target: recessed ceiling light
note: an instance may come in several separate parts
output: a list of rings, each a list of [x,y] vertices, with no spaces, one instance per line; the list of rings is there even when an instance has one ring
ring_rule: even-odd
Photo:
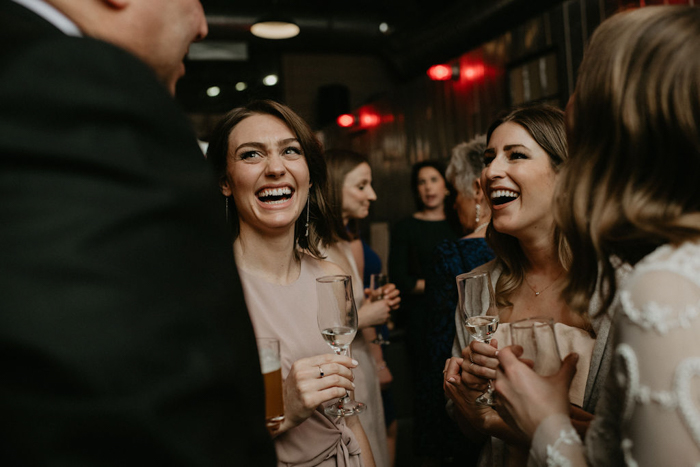
[[[210,97],[215,97],[219,95],[221,91],[219,87],[217,86],[211,86],[206,90],[206,94]]]
[[[291,38],[297,36],[300,32],[300,27],[291,21],[275,19],[277,20],[263,20],[256,23],[251,26],[251,33],[256,36],[261,38],[278,40]]]
[[[235,89],[240,92],[246,90],[248,86],[247,87],[247,83],[243,82],[237,82],[235,86]]]
[[[273,86],[277,84],[278,82],[278,76],[274,74],[266,75],[263,79],[263,84],[267,86]]]
[[[385,33],[386,33],[389,31],[389,27],[388,23],[384,22],[382,22],[381,24],[380,22],[379,28],[380,32]]]

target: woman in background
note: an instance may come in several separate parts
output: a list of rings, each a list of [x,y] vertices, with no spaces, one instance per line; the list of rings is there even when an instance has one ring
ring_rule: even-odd
[[[432,305],[425,301],[425,280],[433,259],[433,252],[438,243],[446,239],[455,240],[461,236],[459,230],[450,219],[454,215],[453,203],[448,199],[454,196],[450,187],[444,176],[444,167],[442,163],[430,160],[413,164],[411,175],[411,189],[417,209],[416,213],[392,225],[389,260],[389,275],[396,285],[404,294],[400,312],[394,321],[399,335],[390,338],[395,341],[399,341],[401,335],[405,336],[406,354],[407,361],[413,366],[423,368],[427,366],[427,351],[422,345],[425,341],[425,321]],[[423,377],[418,371],[411,371],[413,381],[409,389],[412,394],[414,415],[420,409],[416,407],[418,394],[417,387]],[[422,456],[421,445],[418,435],[419,431],[414,431],[413,449],[414,455]]]
[[[272,101],[255,101],[230,112],[220,121],[213,133],[207,155],[219,177],[221,191],[226,200],[226,214],[232,225],[233,251],[256,336],[277,338],[280,342],[284,391],[285,419],[274,435],[279,465],[332,466],[374,466],[371,449],[358,417],[333,418],[325,414],[323,404],[336,400],[354,387],[352,371],[358,364],[349,357],[334,355],[323,339],[317,325],[316,277],[343,273],[339,266],[320,259],[319,243],[335,241],[334,233],[325,220],[334,218],[327,205],[327,171],[320,143],[307,124],[288,107]]]
[[[341,221],[334,226],[336,235],[339,240],[327,245],[325,251],[329,260],[337,263],[353,277],[353,285],[359,318],[358,333],[353,343],[353,356],[361,363],[355,373],[355,397],[367,405],[367,411],[360,415],[375,456],[376,465],[390,467],[392,462],[388,449],[383,403],[381,395],[381,383],[390,384],[392,377],[383,357],[381,346],[372,342],[377,338],[376,327],[387,322],[391,310],[397,308],[400,302],[399,291],[392,283],[384,286],[383,300],[368,301],[363,288],[363,272],[357,263],[364,265],[363,247],[355,225],[356,221],[368,216],[370,203],[377,199],[372,186],[372,172],[366,157],[352,151],[333,149],[326,151],[330,186],[329,205]]]
[[[700,40],[700,8],[661,5],[620,13],[603,22],[593,34],[578,74],[576,89],[567,108],[567,126],[571,159],[557,186],[555,213],[572,249],[573,259],[564,294],[575,309],[584,314],[598,282],[605,284],[601,312],[612,309],[615,315],[614,364],[583,447],[569,420],[566,395],[577,357],[569,354],[558,374],[544,380],[519,361],[510,347],[498,353],[500,364],[495,387],[505,408],[532,445],[531,462],[537,465],[601,466],[606,465],[698,465],[700,461],[700,421],[697,410],[700,388],[693,379],[700,371],[700,195],[697,178],[700,171],[700,79],[700,56],[696,50]],[[634,267],[622,283],[614,277],[615,264],[620,258]]]
[[[425,346],[428,358],[426,367],[419,370],[422,377],[415,396],[419,402],[416,408],[414,429],[418,432],[421,451],[425,453],[424,466],[450,465],[458,459],[463,460],[462,454],[471,447],[465,445],[464,437],[445,411],[445,397],[442,385],[442,370],[445,360],[450,358],[455,335],[455,314],[458,298],[456,276],[469,271],[493,259],[494,255],[484,238],[491,214],[480,180],[486,143],[486,135],[480,135],[467,142],[453,147],[451,159],[446,171],[446,178],[456,191],[455,207],[462,226],[469,234],[455,241],[445,240],[436,247],[432,266],[426,279],[426,300],[431,306],[426,319]],[[470,449],[479,449],[475,445]]]

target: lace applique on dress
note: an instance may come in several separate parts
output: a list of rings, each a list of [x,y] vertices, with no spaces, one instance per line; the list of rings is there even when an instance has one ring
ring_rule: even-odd
[[[681,309],[651,301],[645,303],[638,309],[632,299],[630,291],[623,287],[620,293],[623,314],[634,323],[646,330],[653,330],[663,335],[674,329],[690,327],[693,320],[700,316],[700,301],[694,304],[688,304]],[[646,273],[658,271],[669,271],[700,287],[700,245],[693,243],[687,243],[677,248],[667,245],[662,246],[649,255],[636,266],[634,276],[638,277]]]
[[[673,382],[673,388],[669,391],[656,391],[640,383],[638,362],[634,350],[628,344],[620,344],[616,350],[616,380],[624,395],[623,407],[623,421],[627,421],[631,418],[635,404],[646,405],[653,403],[669,411],[678,410],[684,423],[692,436],[696,446],[700,447],[700,413],[694,403],[691,391],[691,384],[694,377],[700,376],[700,357],[691,357],[684,360],[677,366]],[[628,466],[637,466],[631,454],[632,440],[624,439],[621,446]]]
[[[547,452],[546,467],[571,467],[571,461],[563,454],[559,450],[560,445],[573,445],[575,444],[582,445],[581,440],[575,430],[570,429],[568,430],[561,430],[558,438],[553,445],[547,445],[546,452]]]
[[[689,328],[692,320],[696,319],[700,314],[700,301],[695,305],[687,305],[684,310],[679,312],[670,306],[663,306],[653,302],[648,302],[643,305],[641,310],[637,309],[632,300],[629,291],[626,290],[621,292],[621,299],[623,306],[623,312],[630,321],[647,330],[654,330],[660,334],[665,335],[670,331],[679,328]]]

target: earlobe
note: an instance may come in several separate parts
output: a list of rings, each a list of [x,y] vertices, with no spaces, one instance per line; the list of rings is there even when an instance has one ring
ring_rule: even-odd
[[[483,199],[483,191],[481,188],[481,183],[479,179],[476,179],[473,184],[473,187],[474,197],[477,203],[481,203]]]
[[[230,197],[232,195],[232,191],[229,184],[228,180],[224,177],[223,176],[220,180],[219,184],[221,193],[226,197]]]

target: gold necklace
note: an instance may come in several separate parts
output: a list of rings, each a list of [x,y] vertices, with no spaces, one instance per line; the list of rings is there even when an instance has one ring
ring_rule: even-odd
[[[539,292],[534,289],[528,281],[526,276],[524,276],[524,279],[529,288],[533,291],[536,297],[538,297],[541,293],[545,291],[555,284],[559,279],[563,273],[563,269],[558,275],[551,283],[541,290]]]

